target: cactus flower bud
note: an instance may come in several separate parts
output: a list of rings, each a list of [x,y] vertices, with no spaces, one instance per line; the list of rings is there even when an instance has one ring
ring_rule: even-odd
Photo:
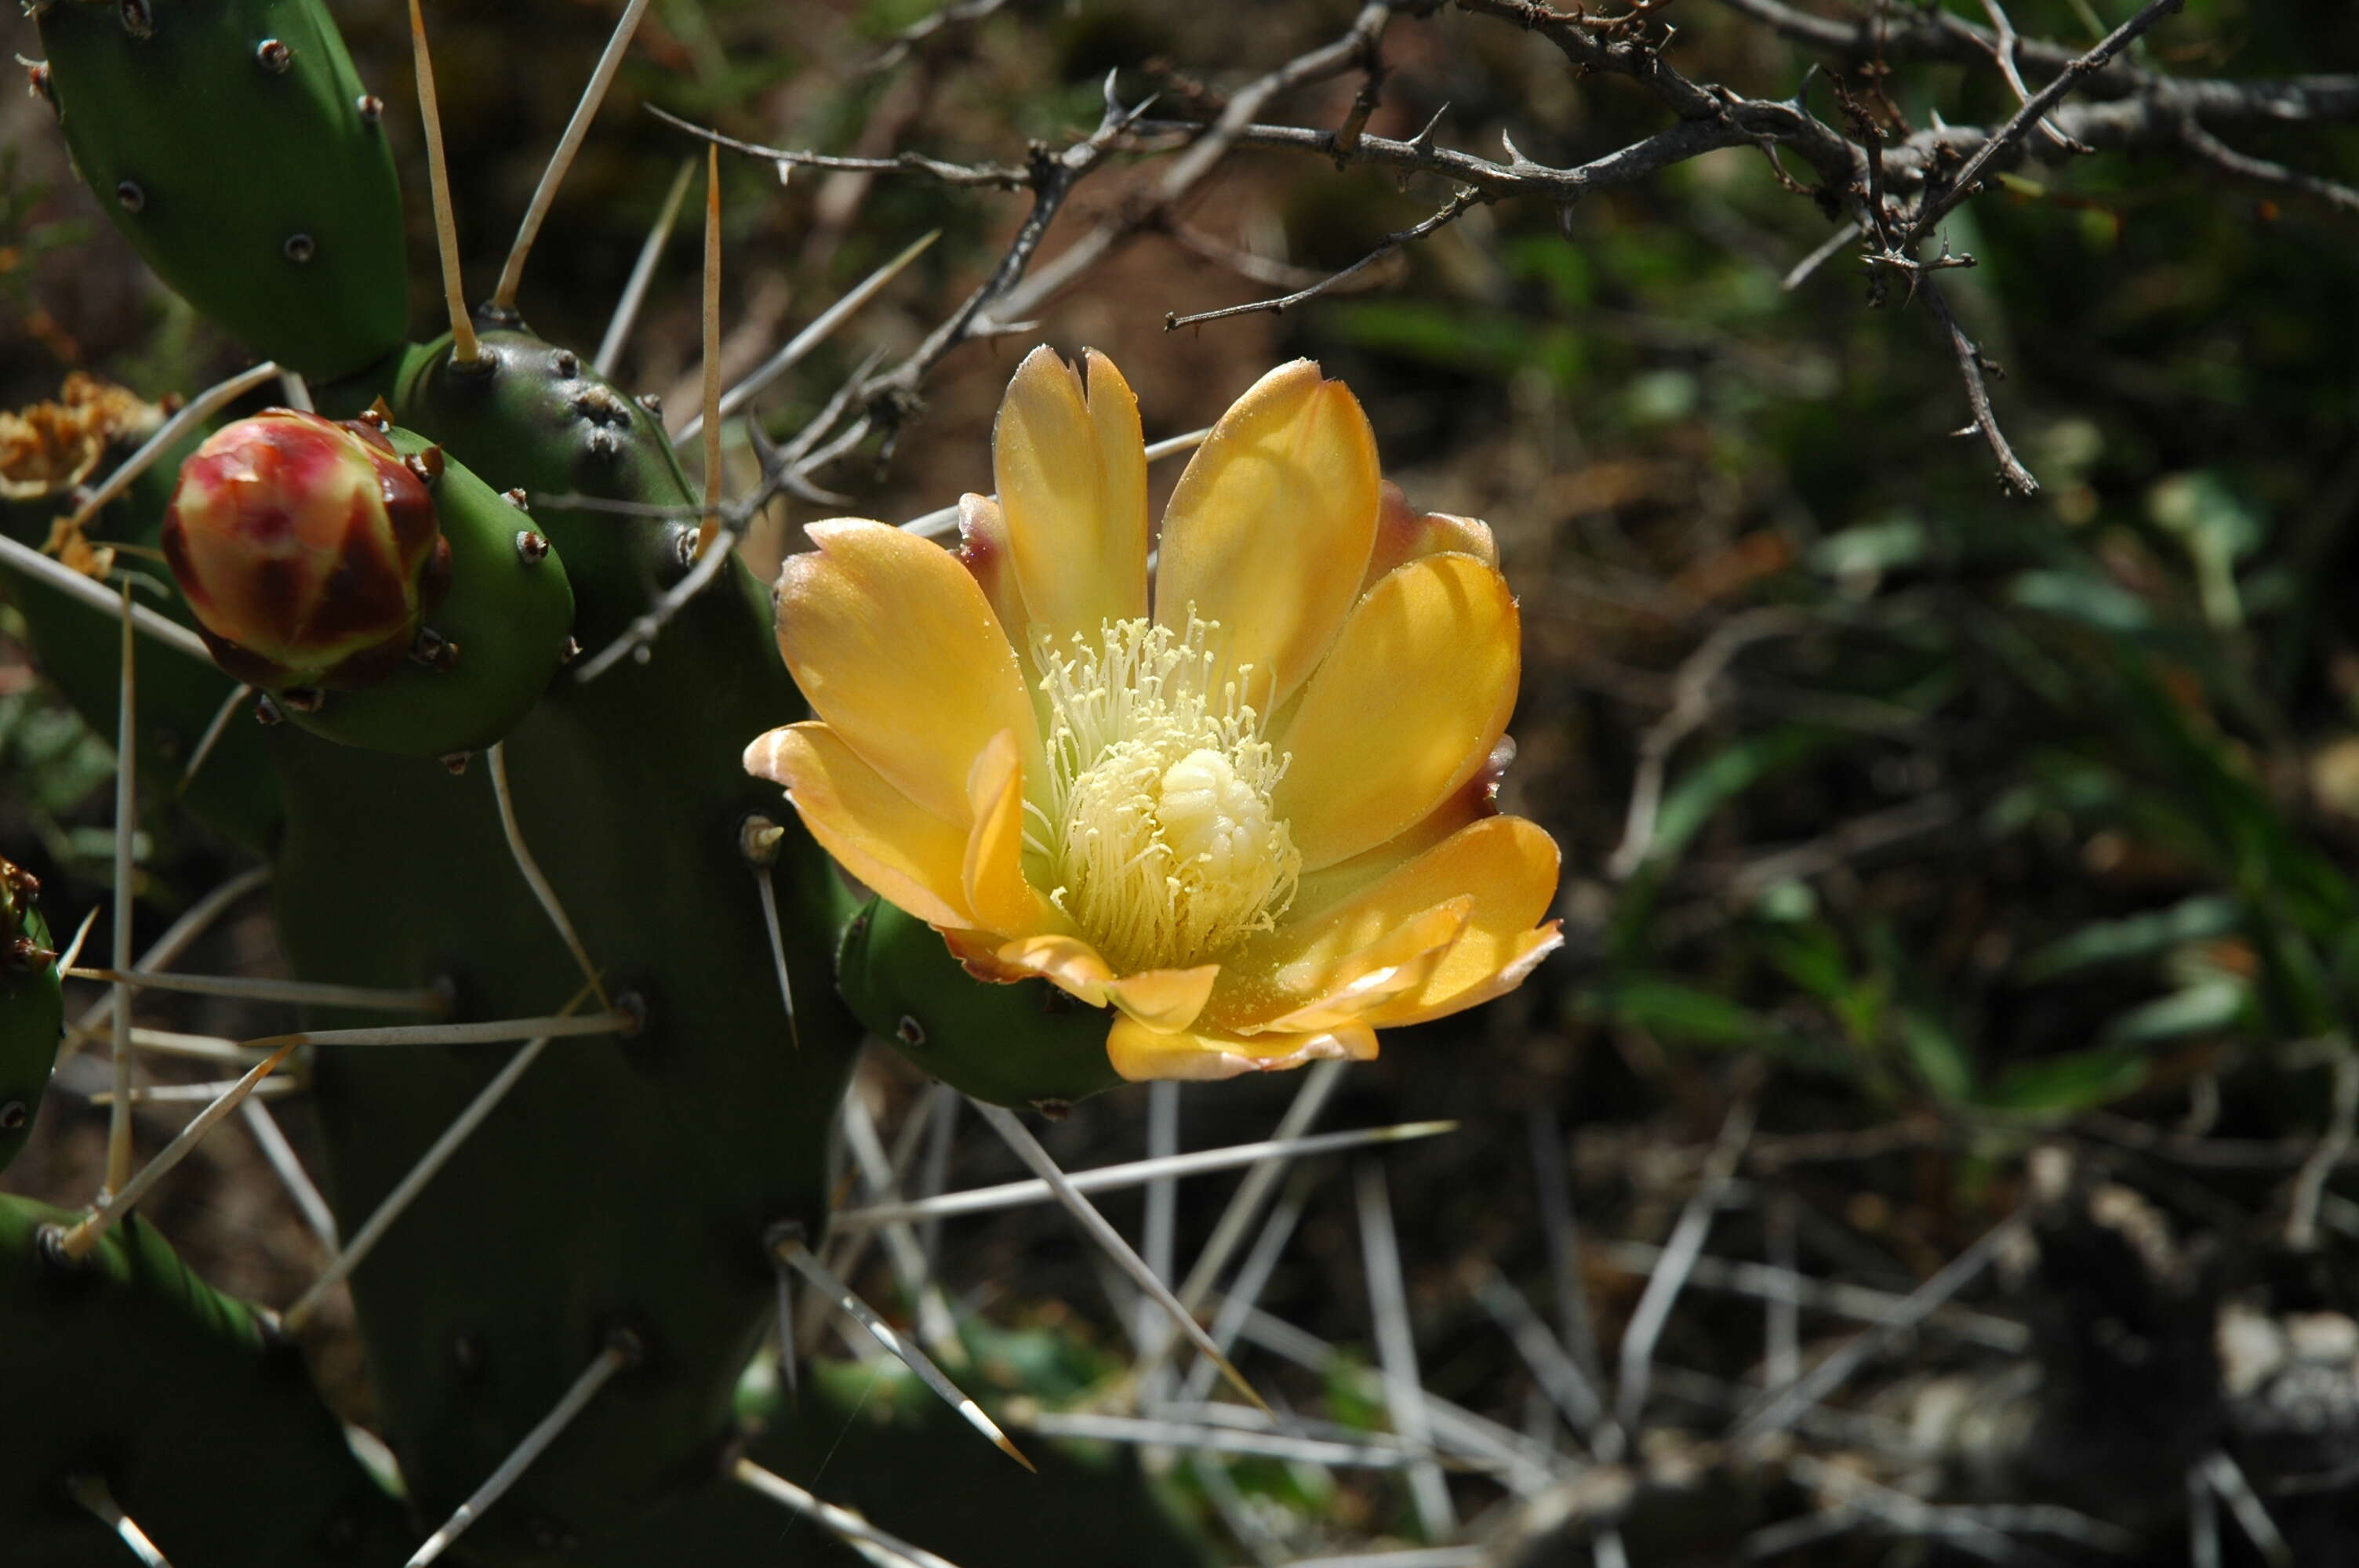
[[[165,556],[216,659],[228,673],[264,687],[364,686],[385,676],[408,654],[424,615],[440,602],[450,582],[450,556],[427,485],[379,431],[366,425],[281,409],[237,422],[214,434],[184,465],[161,532]]]

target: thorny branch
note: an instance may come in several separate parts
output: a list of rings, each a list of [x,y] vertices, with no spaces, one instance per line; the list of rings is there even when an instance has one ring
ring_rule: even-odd
[[[1167,330],[1256,312],[1282,315],[1286,310],[1322,295],[1406,245],[1457,220],[1479,200],[1473,190],[1462,189],[1443,208],[1414,226],[1387,234],[1367,254],[1348,266],[1281,297],[1197,313],[1183,317],[1167,311],[1165,326]]]
[[[2027,101],[2004,127],[1983,142],[1937,196],[1929,194],[1910,221],[1902,243],[1910,245],[1939,220],[1978,189],[1982,174],[2005,149],[2019,141],[2024,133],[2082,80],[2101,70],[2123,47],[2153,27],[2163,16],[2182,9],[2186,0],[2148,0],[2148,4],[2086,54],[2074,59],[2054,80]]]
[[[2019,103],[2027,103],[2032,95],[2022,76],[2017,56],[2020,40],[2006,10],[1996,0],[1983,0],[1984,6],[1993,24],[1995,38],[1992,49],[1993,57]],[[2089,150],[2071,141],[2047,119],[2041,119],[2038,125],[2051,144],[2065,151],[2075,152]]]
[[[1971,256],[1915,254],[1948,214],[2005,171],[2104,150],[2175,154],[2232,177],[2359,213],[2359,190],[2234,150],[2220,137],[2241,127],[2359,122],[2359,74],[2245,81],[2176,78],[2123,59],[2123,49],[2184,0],[2151,0],[2086,52],[2018,34],[1997,0],[1984,0],[1987,29],[1938,8],[1883,5],[1855,21],[1821,18],[1777,0],[1717,0],[1723,7],[1847,66],[1879,72],[1897,61],[1951,61],[1998,70],[2021,105],[2004,125],[1897,126],[1889,143],[1863,113],[1851,113],[1848,133],[1817,117],[1800,94],[1777,102],[1688,78],[1665,57],[1676,31],[1659,16],[1665,0],[1639,0],[1615,14],[1559,9],[1537,0],[1450,0],[1456,9],[1538,34],[1580,74],[1622,76],[1648,92],[1675,122],[1641,139],[1561,168],[1529,157],[1503,134],[1501,157],[1487,157],[1445,145],[1437,119],[1407,141],[1369,133],[1386,81],[1382,45],[1396,19],[1430,17],[1444,0],[1364,0],[1343,34],[1213,99],[1212,120],[1145,119],[1149,103],[1123,107],[1108,77],[1104,114],[1090,135],[1060,149],[1036,144],[1025,164],[955,161],[908,150],[886,157],[850,157],[756,145],[674,120],[695,135],[772,164],[910,177],[958,187],[1029,191],[1033,205],[987,277],[906,357],[848,383],[792,460],[766,452],[763,481],[729,509],[742,522],[783,491],[809,491],[816,467],[854,449],[833,427],[855,417],[890,444],[921,403],[924,379],[964,342],[1026,330],[1029,316],[1116,250],[1144,236],[1180,231],[1181,211],[1233,151],[1253,148],[1308,153],[1335,164],[1449,180],[1451,198],[1424,222],[1388,236],[1358,263],[1274,298],[1178,319],[1172,327],[1292,308],[1327,292],[1482,204],[1534,199],[1567,210],[1590,191],[1643,181],[1690,158],[1735,146],[1791,153],[1810,169],[1813,186],[1778,176],[1844,224],[1818,259],[1832,255],[1856,231],[1872,274],[1897,271],[1926,301],[1957,360],[1976,430],[1990,447],[2006,489],[2027,496],[2038,487],[2000,431],[1986,384],[1995,372],[1925,276],[1935,269],[1973,265]],[[1038,266],[1034,264],[1078,185],[1124,153],[1169,157],[1160,175]],[[1361,86],[1332,130],[1264,121],[1263,113],[1289,92],[1358,72]],[[943,24],[978,21],[998,8],[984,0],[943,11]],[[894,48],[920,41],[923,25]]]
[[[1939,287],[1929,279],[1919,279],[1918,291],[1944,330],[1958,362],[1974,421],[1960,434],[1980,433],[1991,449],[2003,484],[2013,493],[2027,497],[2038,492],[2038,480],[2020,463],[1997,423],[1990,402],[1986,374],[1998,373],[1996,365],[1989,360],[1958,323]]]

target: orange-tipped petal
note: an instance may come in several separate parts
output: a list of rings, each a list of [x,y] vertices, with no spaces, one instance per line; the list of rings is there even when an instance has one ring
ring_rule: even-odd
[[[930,925],[965,926],[974,923],[964,905],[962,874],[965,834],[919,806],[874,770],[823,723],[809,721],[767,731],[748,745],[743,758],[747,772],[783,785],[812,836],[849,873],[890,903]]]
[[[962,883],[967,904],[980,928],[1007,934],[1028,933],[1049,924],[1046,905],[1022,874],[1024,812],[1022,765],[1014,731],[1006,730],[993,739],[975,760],[970,774],[968,795],[973,820],[963,855]]]
[[[1451,553],[1472,556],[1496,568],[1498,562],[1496,546],[1488,524],[1475,519],[1442,514],[1419,514],[1397,486],[1386,481],[1382,486],[1375,543],[1364,582],[1364,591],[1406,563],[1434,554]]]
[[[1077,936],[1047,932],[1005,942],[991,950],[990,962],[1001,972],[992,975],[961,953],[970,970],[992,979],[1013,979],[1044,978],[1091,1006],[1108,1006],[1110,989],[1117,979],[1113,968],[1090,943]]]
[[[1037,752],[1037,723],[1016,658],[982,588],[949,552],[899,530],[874,522],[840,518],[806,526],[818,549],[788,557],[777,584],[777,640],[786,662],[815,713],[885,779],[927,811],[962,828],[971,818],[965,786],[973,760],[996,733],[1012,729],[1026,757]]]
[[[1390,840],[1429,816],[1480,771],[1512,713],[1520,670],[1518,618],[1513,599],[1496,570],[1470,557],[1450,554],[1418,559],[1388,575],[1354,607],[1277,743],[1293,757],[1273,800],[1277,812],[1289,822],[1307,870],[1315,871]]]
[[[1369,946],[1332,963],[1293,966],[1275,978],[1283,991],[1312,998],[1261,1027],[1268,1031],[1299,1033],[1324,1030],[1368,1020],[1381,1004],[1425,984],[1468,926],[1474,901],[1471,895],[1462,895],[1418,915]]]
[[[1243,696],[1267,714],[1301,685],[1331,642],[1357,594],[1373,546],[1380,481],[1373,434],[1357,402],[1343,384],[1322,379],[1315,363],[1305,359],[1279,367],[1263,377],[1224,415],[1182,475],[1164,516],[1154,608],[1158,622],[1184,630],[1190,611],[1222,627],[1215,640],[1231,671],[1250,665]]]
[[[1372,1027],[1397,1027],[1426,1022],[1479,1005],[1515,989],[1545,958],[1563,945],[1560,923],[1552,921],[1504,942],[1489,941],[1480,952],[1470,952],[1453,968],[1454,951],[1441,955],[1432,975],[1420,984],[1379,1004],[1364,1016]]]
[[[970,492],[961,496],[959,530],[961,544],[956,557],[983,589],[1011,646],[1019,654],[1019,665],[1029,643],[1028,616],[1016,574],[1004,512],[995,499]]]
[[[1188,1029],[1199,1017],[1211,995],[1221,968],[1215,963],[1190,968],[1147,970],[1118,978],[1106,988],[1107,997],[1124,1014],[1152,1031],[1169,1033]]]
[[[1546,914],[1554,896],[1560,865],[1557,846],[1538,826],[1516,816],[1494,816],[1473,824],[1392,871],[1355,895],[1323,913],[1282,925],[1230,956],[1207,1016],[1223,1028],[1239,1030],[1263,1026],[1291,991],[1283,979],[1321,974],[1440,905],[1467,894],[1474,900],[1467,926],[1427,980],[1368,1015],[1371,1022],[1406,1022],[1408,1015],[1436,1016],[1459,1005],[1452,999],[1487,981],[1524,953],[1524,941]]]
[[[1249,1040],[1198,1032],[1161,1033],[1148,1028],[1125,1014],[1117,1012],[1106,1044],[1111,1064],[1125,1078],[1134,1081],[1162,1079],[1198,1081],[1225,1079],[1248,1072],[1290,1069],[1319,1059],[1371,1060],[1376,1055],[1377,1043],[1373,1030],[1357,1023],[1310,1033],[1266,1034]]]
[[[1088,384],[1051,350],[1043,346],[1027,356],[1012,378],[995,427],[995,473],[1025,603],[1032,622],[1060,644],[1076,633],[1093,644],[1104,622],[1140,618],[1147,612],[1147,511],[1144,447],[1136,399],[1113,362],[1093,351],[1087,355]]]
[[[968,973],[979,979],[994,983],[1013,983],[1041,978],[1037,971],[1001,960],[997,952],[1006,940],[1000,935],[985,931],[953,927],[936,927],[951,954]]]

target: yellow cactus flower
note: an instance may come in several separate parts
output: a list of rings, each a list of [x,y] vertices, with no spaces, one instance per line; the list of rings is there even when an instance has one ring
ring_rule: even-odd
[[[1518,616],[1482,523],[1414,513],[1380,477],[1372,430],[1352,393],[1303,360],[1272,370],[1230,409],[1190,463],[1165,512],[1152,570],[1144,451],[1136,399],[1112,362],[1092,351],[1085,378],[1044,348],[1016,370],[995,429],[995,500],[966,496],[957,555],[885,524],[849,518],[809,524],[815,550],[789,557],[777,582],[778,644],[817,719],[767,732],[746,750],[748,770],[783,784],[814,837],[860,881],[940,932],[971,972],[990,980],[1042,977],[1089,1004],[1114,1009],[1106,1046],[1126,1078],[1214,1078],[1331,1056],[1372,1057],[1378,1028],[1441,1017],[1512,989],[1556,945],[1557,849],[1545,831],[1493,806],[1520,666]]]

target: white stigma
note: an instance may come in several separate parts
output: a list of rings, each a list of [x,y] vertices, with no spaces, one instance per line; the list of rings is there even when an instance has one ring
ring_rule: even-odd
[[[1043,633],[1034,649],[1046,738],[1046,776],[1027,792],[1026,840],[1037,882],[1118,971],[1196,965],[1215,958],[1254,932],[1269,928],[1293,897],[1301,859],[1270,800],[1288,762],[1260,738],[1261,716],[1241,700],[1234,678],[1212,691],[1215,657],[1205,644],[1216,627],[1191,615],[1184,635],[1144,619],[1104,622],[1094,644],[1078,633],[1059,648]]]

